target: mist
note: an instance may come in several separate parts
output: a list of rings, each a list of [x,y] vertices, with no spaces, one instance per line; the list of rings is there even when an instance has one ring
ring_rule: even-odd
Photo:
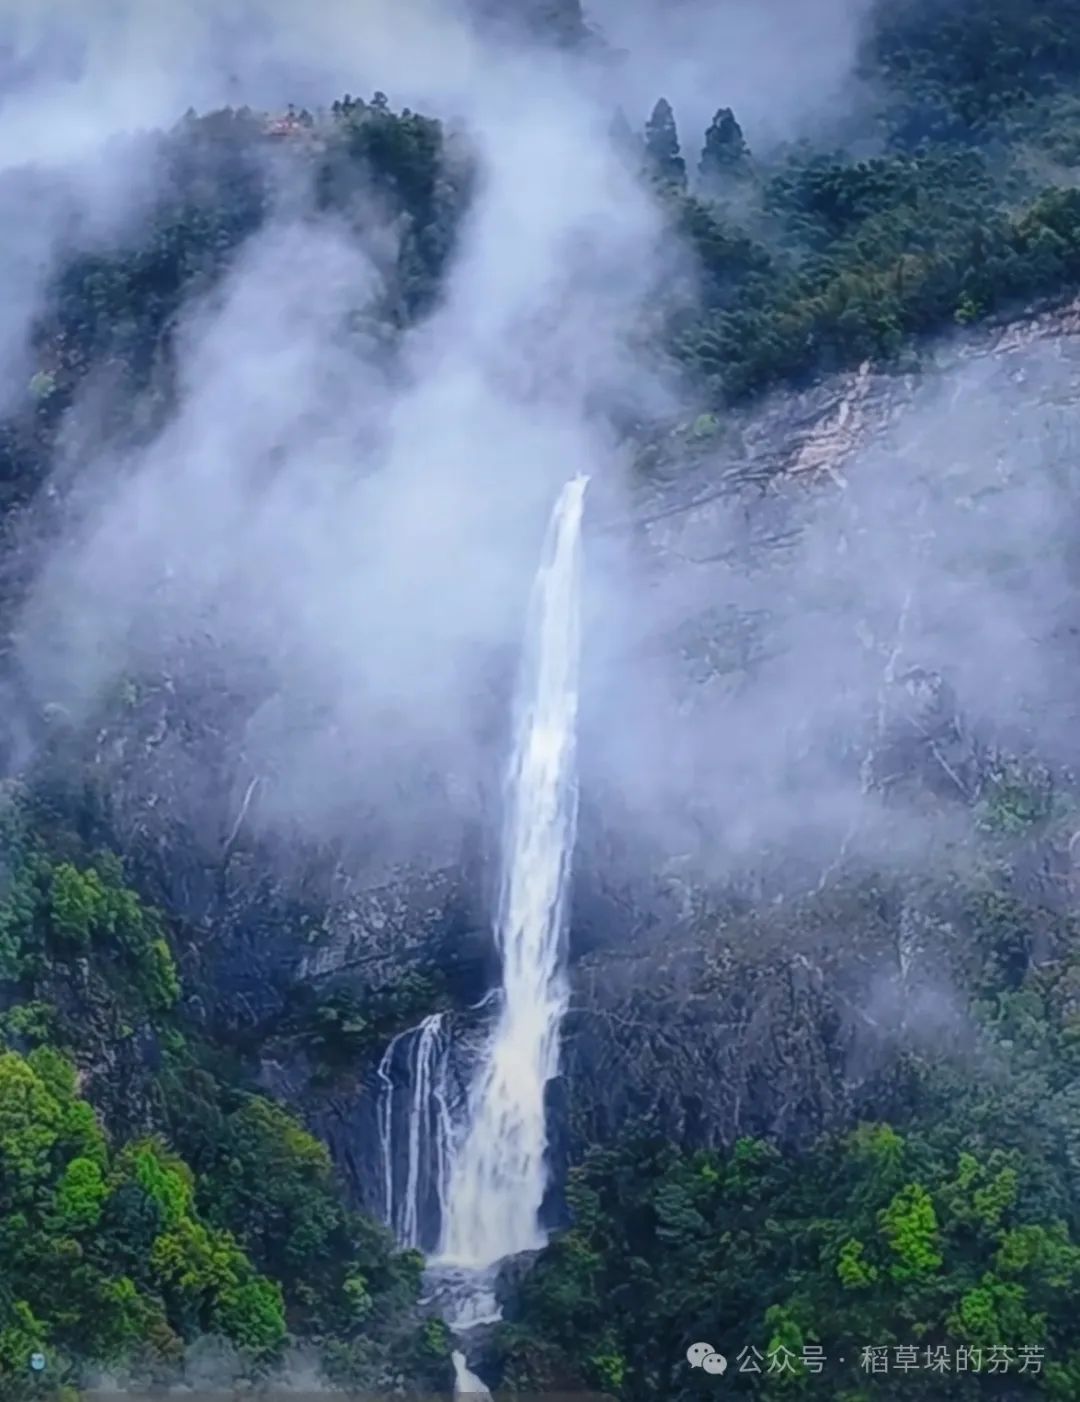
[[[812,886],[841,851],[899,868],[916,860],[925,869],[966,831],[968,806],[978,801],[986,758],[997,753],[1048,763],[1068,775],[1075,736],[1078,608],[1070,388],[1077,352],[1071,341],[1019,343],[996,355],[997,337],[984,335],[942,344],[937,367],[915,382],[882,373],[861,411],[859,377],[842,377],[819,401],[839,401],[865,420],[833,454],[839,469],[702,494],[701,483],[720,480],[727,458],[708,458],[670,498],[687,502],[645,527],[645,557],[659,561],[618,644],[634,650],[593,663],[614,673],[630,664],[641,681],[630,698],[608,679],[615,707],[598,711],[586,750],[607,775],[618,773],[621,796],[668,854],[690,856],[714,878],[767,860],[807,864],[798,879]],[[781,394],[742,423],[771,425],[768,451],[797,462],[801,432]]]
[[[782,141],[813,137],[840,124],[862,95],[854,76],[870,0],[817,0],[797,6],[781,0],[646,0],[631,5],[615,0],[587,0],[586,16],[619,54],[609,73],[613,92],[628,114],[647,113],[661,94],[674,106],[687,167],[695,166],[705,131],[718,108],[732,107],[753,150],[763,151]]]
[[[366,56],[396,93],[422,91],[434,71],[424,57],[442,32],[464,65],[437,70],[469,133],[482,178],[443,300],[390,351],[348,330],[385,293],[379,264],[392,233],[373,209],[370,230],[319,216],[304,189],[279,190],[277,211],[244,249],[222,289],[188,306],[177,336],[180,389],[178,412],[148,447],[118,460],[109,452],[79,462],[69,536],[45,567],[21,628],[23,662],[34,694],[81,720],[117,676],[174,670],[181,655],[225,678],[259,674],[242,746],[248,768],[266,778],[258,811],[323,835],[355,810],[356,793],[418,846],[426,834],[425,798],[403,808],[400,796],[418,774],[470,793],[490,766],[481,732],[500,663],[516,651],[529,581],[553,493],[574,472],[614,470],[616,450],[595,402],[613,388],[655,396],[625,346],[662,264],[659,214],[601,140],[608,117],[556,56],[506,51],[478,87],[470,33],[444,14],[419,47]],[[255,98],[270,78],[260,59],[236,95]],[[335,93],[334,74],[323,73],[323,97]],[[323,52],[317,34],[307,34],[310,52]],[[288,50],[288,24],[273,41]]]
[[[579,471],[591,474],[583,768],[608,814],[673,857],[691,853],[718,879],[770,849],[807,854],[814,879],[856,829],[899,859],[933,839],[924,812],[882,803],[867,781],[866,758],[891,682],[912,666],[938,669],[989,736],[1024,730],[1058,756],[1072,725],[1070,655],[1057,648],[1072,609],[1063,484],[1050,470],[1000,472],[1001,435],[1030,440],[1030,393],[978,362],[947,365],[904,405],[890,433],[860,441],[841,482],[746,489],[706,509],[682,509],[636,535],[605,527],[633,517],[640,484],[606,411],[615,399],[676,421],[696,408],[641,346],[654,298],[693,273],[653,199],[604,142],[615,96],[643,115],[662,90],[694,130],[723,102],[767,136],[797,130],[850,94],[863,8],[828,4],[780,28],[777,7],[681,8],[658,38],[656,7],[591,5],[585,16],[628,56],[613,66],[520,44],[492,49],[456,8],[362,4],[107,7],[89,27],[79,7],[26,6],[7,17],[4,162],[40,161],[59,172],[84,244],[134,236],[152,190],[104,157],[117,132],[171,125],[189,105],[312,103],[376,89],[458,123],[481,175],[440,302],[391,347],[351,329],[379,304],[396,233],[373,209],[369,224],[323,216],[300,179],[279,186],[267,225],[246,244],[222,287],[187,304],[177,334],[180,392],[176,413],[150,443],[121,455],[80,439],[64,537],[43,566],[19,627],[19,658],[32,697],[84,722],[119,676],[191,673],[233,716],[242,741],[221,801],[233,817],[254,776],[262,780],[250,820],[320,838],[355,829],[362,810],[404,850],[422,851],[446,812],[473,822],[503,746],[507,692],[546,516],[562,482]],[[53,217],[23,223],[0,277],[18,291],[6,324],[1,392],[17,393],[27,372],[26,338],[62,240]],[[1033,566],[1003,567],[1035,536],[1053,543]],[[752,652],[746,665],[701,670],[703,654]],[[203,760],[179,741],[169,763],[194,772]],[[1034,347],[1032,370],[1051,376],[1053,356]],[[668,494],[688,506],[697,490],[689,477]],[[695,469],[706,477],[725,470],[722,451]]]

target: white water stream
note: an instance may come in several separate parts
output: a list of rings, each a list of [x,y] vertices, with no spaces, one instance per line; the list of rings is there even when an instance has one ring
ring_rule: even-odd
[[[565,486],[554,508],[531,602],[514,753],[508,777],[501,892],[495,931],[501,962],[502,999],[491,1042],[470,1093],[466,1134],[452,1160],[439,1255],[441,1263],[483,1269],[510,1255],[544,1245],[538,1215],[546,1186],[545,1087],[557,1070],[559,1025],[567,1003],[563,965],[564,906],[577,817],[575,746],[578,697],[580,533],[586,479],[577,478]]]
[[[493,1287],[495,1269],[503,1258],[542,1246],[546,1238],[538,1217],[547,1185],[545,1091],[558,1066],[558,1035],[568,996],[564,970],[565,906],[577,818],[575,745],[578,698],[581,533],[586,477],[567,482],[554,506],[532,592],[518,695],[514,748],[507,778],[501,885],[494,935],[501,962],[501,988],[497,1018],[470,1088],[462,1123],[453,1127],[448,1106],[446,1036],[439,1014],[392,1042],[380,1063],[379,1132],[383,1157],[385,1216],[402,1245],[423,1247],[430,1202],[438,1212],[438,1245],[429,1262],[431,1279],[450,1283],[448,1321],[458,1331],[499,1317]],[[460,1350],[454,1356],[458,1392],[486,1392]],[[395,1057],[408,1074],[407,1095],[395,1094]]]

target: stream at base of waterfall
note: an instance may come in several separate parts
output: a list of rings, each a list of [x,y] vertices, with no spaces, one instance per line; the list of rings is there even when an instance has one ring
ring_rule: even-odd
[[[487,1394],[487,1387],[468,1367],[468,1332],[501,1318],[495,1283],[502,1260],[545,1245],[539,1214],[547,1184],[545,1088],[557,1071],[559,1027],[566,1007],[565,942],[566,901],[577,820],[576,729],[578,698],[581,529],[587,477],[567,482],[553,508],[531,596],[517,694],[513,753],[506,780],[500,892],[494,930],[501,967],[500,987],[483,1002],[494,1007],[479,1048],[456,1048],[453,1019],[436,1013],[390,1042],[377,1069],[379,1135],[383,1169],[383,1215],[400,1245],[422,1250],[428,1258],[425,1303],[444,1317],[460,1345],[453,1354],[456,1393]]]

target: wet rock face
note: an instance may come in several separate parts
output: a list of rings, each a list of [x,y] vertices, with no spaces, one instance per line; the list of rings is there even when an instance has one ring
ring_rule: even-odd
[[[250,864],[231,864],[222,881],[220,906],[207,922],[214,935],[197,940],[187,972],[194,980],[202,1006],[233,1028],[256,1027],[283,1011],[296,984],[308,984],[319,988],[348,987],[372,994],[392,984],[410,968],[440,967],[450,984],[470,991],[482,983],[487,944],[474,941],[466,912],[467,889],[460,867],[431,870],[407,866],[384,874],[381,886],[358,889],[342,865],[318,872],[299,889],[258,876],[258,853]]]
[[[797,1142],[903,1097],[897,1050],[917,1044],[936,1056],[965,1050],[965,936],[949,913],[867,887],[842,901],[833,889],[871,856],[904,857],[917,872],[934,840],[920,825],[929,811],[965,821],[984,788],[1001,701],[1024,691],[1054,722],[1035,738],[1068,742],[1076,716],[1056,702],[1080,694],[1067,667],[1027,668],[1027,607],[1052,575],[1026,577],[1007,559],[994,607],[1019,609],[1003,650],[963,644],[949,617],[964,601],[940,590],[954,546],[978,541],[985,504],[1006,493],[1005,516],[1033,502],[998,469],[1000,426],[949,437],[954,390],[943,380],[932,414],[917,378],[863,370],[733,418],[720,442],[680,440],[642,488],[634,520],[609,523],[632,539],[643,585],[630,602],[639,627],[594,676],[588,656],[582,711],[582,814],[570,935],[571,1005],[563,1030],[562,1074],[550,1093],[554,1182],[584,1147],[639,1119],[681,1141],[715,1145],[751,1133]],[[249,1034],[273,1022],[298,984],[375,991],[411,969],[438,967],[459,1012],[491,985],[496,795],[506,736],[491,744],[485,774],[410,773],[404,801],[364,791],[381,739],[348,756],[330,733],[311,752],[335,794],[297,806],[295,778],[276,769],[274,743],[255,744],[252,720],[267,701],[262,678],[224,684],[202,658],[137,689],[86,724],[49,719],[42,789],[55,785],[58,806],[124,853],[141,890],[182,922],[187,946],[180,951],[191,1013],[228,1033]],[[1076,314],[986,335],[976,369],[984,404],[1018,389],[1053,421],[1012,463],[1021,478],[1053,439],[1064,454],[1075,409]],[[299,1106],[330,1145],[357,1201],[377,1213],[379,1164],[372,1059],[317,1093],[301,1054],[275,1048],[262,1069],[266,1086]],[[1061,844],[1059,899],[1071,899],[1077,851]],[[1024,876],[1033,891],[1053,876],[1033,850]],[[1014,513],[1023,539],[1054,515]],[[882,487],[896,530],[881,537],[876,516]],[[869,811],[898,818],[894,827],[865,834]],[[544,1208],[553,1224],[562,1212],[557,1190]],[[1003,678],[977,666],[992,654]]]
[[[940,796],[944,801],[971,801],[976,795],[989,758],[970,732],[961,713],[953,690],[939,673],[914,666],[892,681],[885,696],[880,740],[869,760],[874,784],[882,791],[898,784],[920,784],[926,791]]]
[[[298,984],[377,991],[413,967],[442,968],[448,986],[468,1002],[486,983],[491,941],[480,908],[488,881],[473,806],[456,804],[443,787],[424,794],[427,827],[410,847],[377,821],[361,798],[351,810],[325,808],[319,822],[282,822],[288,800],[281,776],[253,762],[244,730],[261,697],[227,688],[204,670],[195,669],[130,685],[80,725],[54,715],[32,779],[40,799],[95,841],[119,850],[140,891],[176,919],[186,941],[179,951],[191,1012],[223,1032],[251,1031],[275,1019]]]
[[[572,1004],[564,1026],[561,1098],[566,1114],[553,1148],[561,1163],[636,1120],[691,1144],[725,1143],[744,1133],[797,1142],[903,1102],[902,1053],[968,1055],[972,931],[937,898],[924,908],[922,886],[943,879],[943,853],[964,852],[978,824],[1013,821],[997,775],[1002,753],[1042,753],[1059,772],[1071,765],[1078,715],[1074,552],[1062,523],[1072,519],[1080,344],[1075,307],[946,346],[925,374],[883,374],[866,368],[730,418],[713,440],[685,434],[654,458],[633,529],[649,585],[637,599],[637,659],[664,654],[663,698],[616,751],[611,738],[632,708],[609,686],[602,717],[583,710],[583,809],[574,906]],[[1068,832],[1012,841],[1010,887],[1021,900],[1059,911],[1073,898],[1075,850]],[[882,904],[857,900],[823,918],[831,892],[877,866],[893,894]],[[644,798],[620,778],[638,768],[651,775]],[[626,763],[621,767],[594,758],[606,746]],[[1037,938],[1027,957],[1053,957]]]
[[[263,1063],[263,1082],[274,1093],[292,1101],[328,1145],[354,1202],[375,1217],[386,1221],[387,1198],[386,1177],[388,1167],[392,1173],[391,1193],[400,1208],[410,1173],[410,1157],[417,1175],[418,1237],[426,1251],[436,1250],[442,1226],[430,1117],[421,1132],[414,1119],[417,1039],[413,1031],[404,1028],[389,1059],[380,1054],[351,1069],[328,1086],[312,1086],[306,1066],[293,1060]],[[436,1075],[451,1123],[461,1124],[487,1026],[482,1015],[473,1008],[445,1015],[445,1038],[441,1038]]]
[[[968,936],[940,893],[922,903],[900,882],[865,876],[771,905],[702,909],[685,917],[611,931],[611,942],[584,955],[573,967],[571,1008],[564,1024],[562,1069],[567,1120],[556,1139],[557,1150],[570,1161],[589,1143],[608,1141],[629,1124],[642,1123],[679,1142],[698,1146],[728,1144],[741,1135],[764,1136],[797,1145],[854,1120],[871,1105],[879,1115],[902,1103],[905,1088],[897,1067],[900,1050],[931,1056],[964,1056],[974,1044],[961,993],[971,964]]]
[[[571,1113],[566,1156],[572,1161],[589,1143],[610,1142],[628,1125],[639,1124],[686,1146],[728,1145],[740,1136],[760,1136],[795,1145],[805,1144],[821,1133],[852,1122],[871,1103],[882,1114],[899,1031],[859,1012],[863,989],[829,985],[829,972],[804,960],[780,961],[771,969],[734,969],[723,987],[678,990],[678,973],[660,973],[655,959],[645,956],[613,968],[610,963],[580,971],[576,1003],[564,1029],[564,1074],[570,1087]],[[641,1000],[641,986],[655,986],[662,977],[672,979],[669,992]]]

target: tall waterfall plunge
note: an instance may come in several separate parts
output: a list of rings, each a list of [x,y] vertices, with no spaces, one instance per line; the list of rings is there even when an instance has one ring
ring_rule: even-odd
[[[495,932],[501,963],[501,1002],[491,1042],[470,1092],[465,1137],[452,1159],[439,1254],[442,1262],[482,1269],[506,1256],[544,1244],[538,1216],[546,1184],[545,1087],[557,1070],[559,1025],[567,1003],[563,967],[564,907],[577,818],[575,747],[578,694],[580,534],[586,478],[568,482],[555,505],[531,601],[514,752],[508,778],[501,889]]]
[[[432,1017],[390,1045],[380,1065],[379,1129],[384,1161],[385,1217],[403,1244],[424,1246],[435,1235],[430,1224],[433,1204],[438,1216],[437,1248],[430,1263],[434,1274],[463,1271],[475,1281],[459,1293],[451,1323],[459,1327],[498,1315],[490,1285],[491,1269],[504,1257],[544,1245],[539,1213],[546,1186],[545,1088],[557,1071],[559,1025],[568,1000],[564,966],[565,904],[577,818],[575,749],[578,696],[581,527],[587,477],[567,482],[553,509],[531,598],[518,696],[514,748],[507,778],[500,895],[494,929],[502,972],[497,1016],[456,1125],[452,1121],[447,1085],[448,1046],[443,1018]],[[461,1354],[455,1356],[461,1390],[474,1390]],[[395,1091],[394,1064],[410,1081]]]

